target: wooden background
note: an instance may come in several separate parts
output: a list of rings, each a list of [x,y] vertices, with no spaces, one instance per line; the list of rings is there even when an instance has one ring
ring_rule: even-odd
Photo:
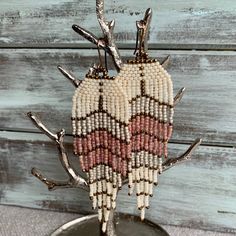
[[[159,223],[236,233],[236,105],[236,4],[235,0],[215,1],[152,0],[146,1],[138,0],[105,0],[106,18],[116,20],[115,34],[123,59],[132,58],[136,34],[135,21],[142,18],[146,8],[150,7],[154,10],[150,38],[150,55],[162,59],[167,55],[171,55],[171,63],[169,70],[174,82],[175,92],[182,86],[186,86],[186,93],[175,112],[175,131],[169,147],[171,157],[181,154],[196,137],[202,137],[204,142],[194,154],[192,160],[167,171],[161,176],[159,188],[155,189],[155,194],[151,201],[151,209],[147,211],[147,218]],[[49,192],[38,180],[31,176],[30,169],[34,166],[39,168],[47,175],[53,178],[64,179],[66,176],[57,158],[57,150],[51,141],[37,130],[25,116],[28,111],[36,112],[45,124],[54,131],[65,128],[68,135],[66,140],[72,163],[78,168],[78,162],[71,152],[70,121],[71,100],[74,90],[73,86],[57,71],[56,66],[60,64],[71,70],[81,80],[91,64],[97,61],[97,52],[92,45],[72,31],[71,25],[75,23],[85,27],[97,35],[101,35],[95,15],[95,0],[55,0],[39,1],[1,0],[0,5],[0,204],[17,205],[36,208],[69,211],[84,213],[92,212],[87,194],[80,190],[72,190]],[[135,197],[127,197],[126,188],[119,193],[118,211],[138,214],[135,205]]]

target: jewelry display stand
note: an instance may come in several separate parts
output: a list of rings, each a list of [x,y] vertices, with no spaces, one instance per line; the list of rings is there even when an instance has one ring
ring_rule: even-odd
[[[110,235],[123,236],[147,236],[145,235],[152,236],[169,236],[169,234],[161,227],[157,224],[145,219],[142,223],[139,217],[133,215],[118,213],[116,213],[114,217],[115,231],[116,233]],[[86,216],[72,221],[62,226],[50,235],[53,236],[76,236],[85,235],[94,236],[105,235],[101,231],[99,223],[97,219],[97,215],[93,215],[89,216]]]
[[[182,98],[185,88],[180,89],[174,99],[170,92],[166,92],[166,98],[170,103],[160,101],[154,97],[151,97],[147,92],[144,79],[148,71],[143,67],[158,64],[158,71],[163,74],[162,81],[170,87],[168,91],[171,91],[172,83],[169,76],[163,68],[166,68],[169,61],[169,56],[161,64],[155,59],[149,59],[147,52],[147,41],[149,28],[152,14],[151,9],[147,9],[144,18],[136,23],[137,28],[136,57],[134,60],[130,60],[126,65],[127,67],[135,65],[138,69],[140,74],[140,87],[141,91],[139,97],[143,97],[156,102],[158,107],[163,111],[163,121],[156,118],[159,129],[157,143],[160,147],[157,161],[155,163],[155,154],[147,158],[154,158],[154,165],[151,159],[148,164],[145,161],[145,165],[139,160],[136,164],[131,163],[131,159],[127,158],[129,164],[125,163],[126,159],[122,158],[122,167],[120,172],[116,165],[106,164],[106,159],[103,163],[99,158],[95,162],[95,169],[104,170],[109,165],[109,171],[120,178],[106,181],[106,177],[100,177],[101,173],[96,171],[95,178],[91,171],[94,166],[90,166],[83,162],[84,159],[80,162],[82,170],[87,173],[88,179],[83,179],[71,165],[64,146],[65,129],[55,133],[51,132],[39,119],[35,114],[29,111],[28,116],[34,124],[54,142],[58,149],[60,161],[69,178],[65,181],[60,181],[52,180],[44,176],[40,171],[35,168],[32,169],[32,174],[45,184],[46,184],[49,190],[69,188],[80,188],[88,192],[93,204],[94,210],[98,205],[98,215],[86,216],[70,222],[62,226],[50,235],[55,236],[63,235],[67,236],[84,235],[95,236],[99,235],[114,236],[141,236],[143,235],[168,236],[168,233],[156,224],[148,220],[144,219],[145,208],[149,208],[149,196],[153,195],[152,185],[157,185],[157,176],[175,165],[184,161],[190,159],[192,152],[201,144],[201,139],[196,139],[186,152],[178,157],[172,158],[167,158],[167,144],[172,132],[172,127],[173,123],[172,118],[167,117],[166,112],[172,116],[174,108]],[[101,71],[103,74],[102,79],[111,79],[107,75],[107,70],[102,65],[101,61],[100,48],[110,55],[119,74],[117,77],[121,76],[124,65],[121,58],[113,36],[114,20],[109,22],[104,19],[104,0],[96,0],[96,11],[99,23],[104,34],[104,38],[99,38],[83,28],[77,25],[72,25],[74,30],[88,40],[97,46],[99,54],[100,64],[90,68],[85,80],[90,79],[90,88],[104,83],[99,81]],[[129,194],[131,194],[135,184],[136,186],[137,202],[138,208],[141,212],[141,217],[119,213],[115,213],[117,191],[127,183],[129,187]],[[74,138],[75,153],[81,158],[83,154],[78,155],[79,150],[78,146],[79,138],[76,123],[80,118],[72,116],[72,126]],[[84,82],[76,80],[73,75],[62,67],[58,65],[58,68],[67,79],[78,89]],[[103,109],[103,98],[107,99],[103,88],[99,88],[99,93],[98,112]],[[110,119],[117,120],[109,114],[106,109],[106,114]],[[78,104],[73,104],[73,108],[77,109]],[[168,85],[165,81],[165,77],[170,81]],[[119,160],[117,156],[113,154],[113,158]],[[156,150],[152,142],[152,150]],[[153,130],[149,129],[152,133],[150,136],[154,135]],[[162,154],[165,158],[162,163]],[[82,138],[87,138],[84,133]],[[103,186],[107,187],[104,192]],[[97,217],[101,220],[100,224]],[[146,144],[145,148],[149,148]]]

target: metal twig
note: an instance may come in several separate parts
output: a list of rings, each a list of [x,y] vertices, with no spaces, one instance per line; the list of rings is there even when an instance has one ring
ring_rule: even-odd
[[[47,185],[49,191],[55,190],[60,188],[64,189],[65,188],[73,188],[75,187],[73,182],[69,180],[67,181],[59,181],[53,180],[48,178],[44,175],[38,169],[34,168],[32,168],[31,173],[42,182]],[[89,190],[86,187],[82,189]]]
[[[34,168],[32,170],[32,174],[48,186],[48,188],[52,190],[59,187],[61,188],[64,187],[64,188],[69,187],[76,187],[85,189],[89,188],[87,183],[81,176],[77,174],[70,164],[65,148],[63,143],[64,139],[65,132],[63,129],[57,133],[55,134],[48,130],[44,124],[31,112],[30,112],[26,114],[28,115],[28,116],[37,128],[38,128],[44,133],[52,140],[55,142],[58,148],[60,161],[62,165],[69,177],[69,180],[65,181],[66,182],[55,181],[47,179],[44,175]]]
[[[190,159],[192,154],[197,147],[201,144],[202,140],[203,139],[197,138],[185,152],[185,154],[184,152],[181,156],[174,158],[170,158],[164,162],[162,166],[163,170],[164,171],[176,165],[177,164],[183,163],[182,162]]]
[[[79,86],[82,81],[78,81],[71,73],[65,70],[62,66],[58,65],[57,67],[60,72],[73,84],[76,88],[79,87]]]
[[[138,48],[138,56],[142,57],[144,55],[147,53],[148,47],[147,40],[148,42],[148,34],[150,26],[152,15],[152,10],[149,8],[148,8],[145,13],[144,18],[141,20],[136,22],[137,30],[138,34],[136,35],[138,36],[136,40],[136,48],[134,53],[136,53],[136,52]]]
[[[183,96],[185,91],[185,87],[182,87],[178,92],[174,98],[174,107],[180,102]]]
[[[77,25],[72,26],[73,30],[89,41],[96,45],[98,45],[98,41],[99,42],[99,46],[105,50],[112,58],[117,71],[119,71],[122,65],[122,61],[117,47],[115,43],[113,32],[115,24],[114,20],[110,21],[106,21],[104,15],[104,0],[96,0],[96,12],[98,20],[98,21],[103,32],[104,37],[100,39],[99,39],[93,34],[87,30]]]
[[[163,68],[167,68],[170,62],[170,55],[169,55],[159,64],[161,64]]]

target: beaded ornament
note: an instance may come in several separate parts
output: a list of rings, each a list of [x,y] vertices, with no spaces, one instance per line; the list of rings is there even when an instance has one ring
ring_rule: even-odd
[[[99,221],[103,222],[103,230],[105,232],[110,210],[116,208],[116,202],[117,192],[122,186],[122,177],[127,177],[127,163],[131,153],[130,142],[128,100],[120,86],[116,81],[114,77],[109,77],[103,68],[103,74],[96,73],[92,75],[87,75],[75,92],[73,97],[72,120],[72,127],[74,138],[74,152],[79,157],[82,170],[87,173],[89,182],[90,192],[90,197],[93,203],[93,208],[98,208],[98,215]]]

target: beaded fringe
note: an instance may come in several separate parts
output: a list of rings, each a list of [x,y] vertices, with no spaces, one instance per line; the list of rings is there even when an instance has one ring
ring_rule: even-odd
[[[132,155],[131,160],[128,164],[129,195],[131,195],[135,188],[137,197],[137,206],[140,211],[141,209],[141,219],[143,220],[145,216],[145,208],[149,208],[149,197],[153,195],[153,185],[158,185],[158,174],[162,174],[162,163],[163,157],[167,158],[168,154],[167,143],[172,134],[173,122],[173,86],[170,76],[156,60],[152,60],[150,61],[141,63],[134,61],[123,66],[117,78],[118,81],[126,91],[129,100],[130,118],[131,143]]]
[[[116,209],[116,200],[118,189],[122,188],[122,177],[127,177],[127,163],[131,153],[129,126],[128,101],[125,95],[120,87],[113,78],[96,76],[91,77],[86,77],[76,91],[73,98],[72,119],[72,127],[74,138],[74,152],[79,158],[82,170],[87,173],[90,190],[89,196],[92,201],[93,209],[98,209],[98,217],[100,222],[102,222],[102,229],[105,233],[107,223],[111,209]]]
[[[110,211],[116,208],[116,200],[118,189],[122,188],[122,178],[128,177],[129,187],[129,196],[136,190],[137,200],[137,206],[141,213],[141,219],[145,218],[145,209],[149,207],[149,197],[153,195],[153,185],[158,185],[158,175],[162,173],[162,160],[168,156],[167,144],[172,134],[173,124],[173,87],[171,77],[156,60],[150,60],[142,63],[135,61],[131,63],[124,64],[116,79],[102,76],[87,76],[75,92],[73,99],[72,118],[72,127],[74,138],[74,152],[79,158],[82,170],[87,173],[89,182],[90,191],[89,195],[94,209],[98,208],[98,217],[100,222],[102,222],[102,229],[105,233]]]

